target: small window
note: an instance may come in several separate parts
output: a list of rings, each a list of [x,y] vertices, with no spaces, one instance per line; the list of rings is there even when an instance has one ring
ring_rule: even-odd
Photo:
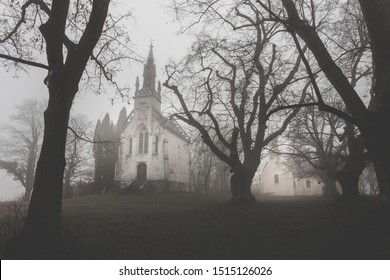
[[[274,177],[274,183],[279,183],[279,178],[278,174],[275,174]]]
[[[311,181],[310,180],[306,180],[305,183],[306,188],[311,188]]]
[[[128,154],[131,155],[132,155],[132,146],[133,142],[132,144],[133,141],[131,136],[129,139],[129,148],[128,152],[129,150]]]
[[[158,151],[158,146],[159,136],[157,136],[159,135],[155,136],[155,151],[154,151],[157,155]]]

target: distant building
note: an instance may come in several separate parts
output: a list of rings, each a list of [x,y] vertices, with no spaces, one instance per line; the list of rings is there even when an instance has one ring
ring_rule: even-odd
[[[262,195],[291,196],[319,196],[323,195],[323,184],[319,182],[319,179],[314,177],[308,178],[295,178],[293,174],[284,163],[282,157],[275,155],[271,155],[268,164],[267,162],[260,174],[259,194]]]
[[[156,68],[153,55],[153,46],[151,45],[147,61],[144,67],[143,80],[143,85],[141,89],[140,88],[138,76],[136,82],[136,89],[134,97],[134,108],[128,117],[121,134],[121,143],[119,147],[118,158],[116,166],[115,180],[123,186],[127,186],[131,185],[141,188],[146,187],[151,190],[162,191],[168,191],[187,190],[189,183],[190,160],[189,141],[188,137],[179,125],[161,114],[161,84],[159,83],[156,91]]]

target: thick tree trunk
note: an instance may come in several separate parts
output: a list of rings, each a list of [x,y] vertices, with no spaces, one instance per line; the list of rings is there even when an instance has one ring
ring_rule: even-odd
[[[339,194],[336,188],[336,179],[332,177],[326,176],[325,178],[325,175],[323,179],[322,177],[321,179],[324,184],[323,191],[323,195],[326,196],[338,196]]]
[[[366,128],[361,130],[370,159],[373,163],[376,173],[381,197],[389,203],[390,197],[390,138],[389,138],[390,122],[390,37],[384,34],[390,34],[390,2],[387,0],[359,0],[362,10],[370,39],[370,44],[373,57],[374,67],[374,74],[375,84],[373,89],[375,94],[370,104],[371,109],[376,111],[372,115],[371,124]]]
[[[355,136],[354,130],[354,126],[347,122],[346,131],[348,146],[349,154],[347,159],[342,169],[336,173],[336,177],[340,184],[342,188],[342,198],[347,201],[356,200],[359,196],[359,182],[360,176],[365,166],[366,158],[364,151],[364,146],[359,136]]]
[[[356,171],[351,170],[347,170],[343,168],[343,169],[337,172],[336,176],[342,188],[342,199],[348,201],[354,200],[358,198],[359,196],[359,188],[358,190],[359,177],[361,173]]]
[[[23,202],[28,202],[30,199],[33,187],[32,183],[31,185],[26,186],[25,191],[25,193],[23,197]]]
[[[57,255],[60,247],[61,233],[61,215],[63,178],[65,165],[65,150],[67,129],[70,110],[74,94],[67,92],[59,86],[51,88],[48,106],[44,114],[44,119],[45,127],[41,153],[37,165],[34,186],[24,227],[19,239],[16,249],[21,257],[26,253],[28,253],[27,257],[49,257],[52,253]]]
[[[255,199],[251,192],[251,186],[254,175],[254,172],[246,170],[243,166],[238,167],[232,170],[233,175],[232,173],[230,180],[232,199],[233,202],[240,202],[242,203],[253,202],[256,200]]]
[[[378,123],[373,121],[373,126],[366,130],[363,130],[362,133],[364,137],[365,145],[369,154],[369,158],[372,162],[376,173],[380,195],[385,202],[390,202],[390,139],[388,135],[389,129],[375,127]]]
[[[64,180],[64,185],[63,198],[71,198],[72,196],[71,179],[71,170],[67,170],[65,173]]]

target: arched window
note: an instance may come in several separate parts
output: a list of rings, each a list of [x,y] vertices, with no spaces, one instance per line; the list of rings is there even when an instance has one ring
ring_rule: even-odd
[[[139,153],[142,154],[147,154],[148,152],[148,151],[149,133],[147,131],[145,127],[144,128],[143,127],[139,133]]]
[[[159,137],[157,134],[155,137],[155,144],[154,142],[155,146],[154,149],[154,153],[157,154],[158,152],[158,147]]]
[[[274,174],[274,183],[279,183],[279,178],[278,174]]]
[[[132,155],[132,146],[133,142],[132,144],[133,140],[131,136],[130,135],[129,142],[129,148],[128,152],[129,150],[128,154],[131,155]]]

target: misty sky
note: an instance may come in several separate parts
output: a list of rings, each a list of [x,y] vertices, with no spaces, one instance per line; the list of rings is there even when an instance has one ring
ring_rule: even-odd
[[[130,20],[128,28],[134,45],[134,51],[138,54],[146,57],[148,53],[151,40],[153,40],[154,52],[157,68],[157,80],[164,81],[164,66],[168,63],[170,59],[178,59],[185,55],[186,51],[189,47],[191,41],[189,37],[177,35],[180,25],[173,21],[173,17],[162,5],[168,4],[170,0],[154,0],[132,1],[119,0],[116,2],[123,2],[118,5],[117,9],[123,11],[128,10],[132,10],[134,16],[134,20]],[[9,121],[9,116],[16,113],[15,105],[20,105],[22,100],[32,98],[43,99],[47,99],[48,92],[43,80],[48,73],[44,70],[31,67],[28,73],[20,71],[15,75],[15,71],[6,72],[5,68],[0,68],[1,89],[3,98],[0,104],[0,123],[5,123]],[[93,123],[104,116],[105,112],[109,112],[111,117],[116,120],[120,109],[126,105],[129,113],[133,104],[128,105],[118,100],[112,106],[110,100],[113,95],[108,92],[98,96],[80,91],[75,101],[73,107],[72,114],[86,114]],[[23,193],[23,189],[18,182],[13,181],[4,171],[0,170],[0,200],[6,200],[17,196]],[[137,62],[133,62],[124,72],[120,78],[125,80],[120,82],[129,84],[132,89],[131,94],[133,94],[136,75],[142,79],[143,65]]]

